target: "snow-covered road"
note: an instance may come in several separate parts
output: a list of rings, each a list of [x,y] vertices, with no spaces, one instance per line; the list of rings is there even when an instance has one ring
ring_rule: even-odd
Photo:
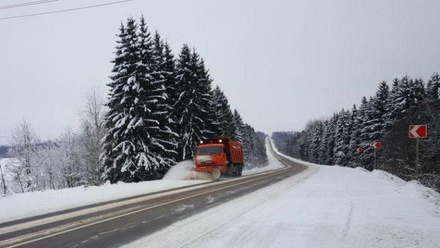
[[[226,203],[176,223],[154,234],[126,246],[129,247],[202,247],[367,247],[440,247],[440,195],[414,182],[405,182],[387,173],[380,171],[369,172],[362,169],[322,166],[311,166],[308,170],[299,175],[240,198]]]

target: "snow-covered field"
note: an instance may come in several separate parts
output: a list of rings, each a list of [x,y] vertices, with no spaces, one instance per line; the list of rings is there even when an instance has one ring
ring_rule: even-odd
[[[440,194],[415,182],[406,182],[383,171],[368,172],[362,169],[354,169],[335,166],[322,166],[309,164],[309,169],[299,175],[240,198],[226,203],[176,223],[162,230],[126,246],[132,247],[168,247],[314,247],[440,247]]]

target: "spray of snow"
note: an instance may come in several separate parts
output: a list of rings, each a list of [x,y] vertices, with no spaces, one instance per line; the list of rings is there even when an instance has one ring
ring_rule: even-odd
[[[170,169],[166,174],[163,179],[164,180],[183,180],[187,178],[188,174],[191,174],[192,169],[194,166],[194,162],[191,160],[187,160],[179,163],[178,163],[172,167]]]
[[[171,168],[164,177],[163,180],[214,180],[213,176],[209,173],[194,172],[192,170],[194,166],[194,161],[192,160],[187,160],[178,163]]]

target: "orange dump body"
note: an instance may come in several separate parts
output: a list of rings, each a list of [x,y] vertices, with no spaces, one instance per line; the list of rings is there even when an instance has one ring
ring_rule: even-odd
[[[194,171],[201,172],[206,172],[210,173],[216,169],[218,169],[223,175],[227,175],[228,165],[230,171],[232,167],[237,166],[242,169],[243,163],[243,152],[240,143],[233,141],[228,138],[224,137],[218,137],[209,140],[198,145],[194,155],[195,165]]]

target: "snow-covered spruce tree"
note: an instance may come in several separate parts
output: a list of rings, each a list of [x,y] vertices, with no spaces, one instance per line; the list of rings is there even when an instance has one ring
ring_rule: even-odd
[[[170,117],[174,103],[171,90],[174,90],[175,76],[175,70],[174,59],[168,45],[165,44],[156,31],[154,39],[152,54],[153,59],[152,64],[152,74],[153,80],[148,88],[147,95],[147,99],[150,99],[149,109],[155,111],[152,111],[149,118],[157,120],[158,125],[151,125],[146,128],[150,129],[148,132],[152,140],[152,145],[149,152],[152,153],[159,159],[155,170],[156,178],[161,178],[175,162],[177,143],[178,134],[174,130],[174,123]],[[141,23],[143,22],[143,17]]]
[[[356,167],[358,162],[358,158],[359,154],[357,150],[360,146],[361,143],[360,136],[362,128],[361,126],[362,124],[361,120],[358,117],[360,114],[355,104],[354,104],[351,111],[350,116],[350,121],[351,129],[350,140],[348,148],[348,158],[349,156],[348,166],[352,167]]]
[[[372,142],[377,140],[372,140],[373,134],[371,127],[368,123],[370,120],[374,119],[374,106],[373,104],[374,100],[372,96],[365,102],[363,101],[361,105],[363,116],[362,121],[363,119],[363,128],[360,135],[361,142],[361,146],[364,152],[360,156],[360,162],[361,166],[369,170],[372,170],[374,165],[374,151],[371,146]]]
[[[139,96],[141,88],[139,80],[137,78],[138,73],[137,68],[140,61],[140,55],[138,45],[137,26],[134,19],[131,18],[127,20],[126,26],[121,23],[119,38],[116,53],[116,57],[114,61],[113,74],[111,77],[112,82],[107,85],[110,87],[109,99],[106,105],[110,110],[105,117],[105,125],[108,130],[108,132],[104,138],[103,147],[104,151],[101,156],[104,166],[104,179],[114,183],[120,181],[130,181],[142,163],[140,156],[145,157],[145,153],[141,154],[144,149],[143,132],[143,120],[139,115],[144,111],[143,104]]]
[[[255,152],[252,141],[252,131],[250,126],[243,123],[243,126],[241,131],[242,133],[242,139],[241,143],[244,155],[244,166],[248,168],[250,168],[254,167],[252,159],[254,158],[255,154]]]
[[[349,147],[351,130],[350,125],[350,112],[343,109],[338,116],[336,123],[335,138],[335,143],[334,152],[335,164],[343,166],[346,166],[348,162],[348,149]]]
[[[220,128],[220,124],[216,117],[216,111],[212,87],[212,79],[210,78],[209,71],[206,69],[203,58],[201,58],[194,50],[192,56],[193,59],[197,66],[197,76],[198,80],[197,82],[197,86],[199,90],[196,96],[195,101],[198,106],[202,106],[200,109],[200,117],[204,121],[205,125],[204,136],[209,138],[215,136],[215,134],[219,133]]]
[[[253,139],[254,146],[256,151],[256,162],[255,166],[264,166],[268,165],[268,161],[266,145],[266,141],[270,142],[265,133],[261,132],[254,132]]]
[[[237,110],[234,110],[233,120],[234,126],[234,134],[230,136],[235,140],[241,143],[244,155],[244,164],[246,168],[251,169],[249,168],[259,167],[267,165],[267,161],[268,161],[265,147],[265,143],[260,140],[258,136],[253,127],[248,124],[244,123],[240,115]]]
[[[386,120],[385,127],[386,131],[390,130],[392,127],[395,120],[396,120],[400,113],[399,109],[395,106],[393,106],[397,103],[397,99],[399,96],[398,94],[400,86],[400,80],[397,78],[395,78],[392,83],[391,89],[389,93],[387,106],[386,107],[387,114],[386,115]]]
[[[135,182],[160,178],[173,162],[168,154],[173,152],[167,149],[169,142],[168,137],[172,134],[161,121],[166,106],[162,104],[166,98],[165,89],[153,76],[154,68],[153,42],[151,40],[150,34],[143,18],[138,26],[134,19],[129,18],[125,26],[121,24],[119,38],[113,70],[112,82],[107,85],[111,88],[107,105],[109,110],[105,118],[108,131],[103,144],[104,152],[101,156],[105,167],[104,178],[113,183],[121,180],[127,182]]]
[[[248,169],[256,167],[261,167],[267,165],[267,161],[268,161],[265,147],[263,143],[259,139],[253,128],[249,124],[244,124],[243,129],[243,139],[242,144],[244,155],[244,161],[245,165]]]
[[[191,159],[193,155],[192,152],[199,141],[204,140],[213,134],[208,128],[207,123],[212,121],[210,111],[212,98],[211,87],[211,81],[207,75],[202,61],[199,56],[195,51],[191,52],[188,45],[184,44],[177,60],[176,69],[177,80],[175,86],[178,93],[178,97],[173,109],[173,115],[176,121],[177,132],[179,133],[178,157],[178,161]]]
[[[234,128],[232,138],[242,143],[244,142],[244,123],[240,115],[236,109],[235,109],[233,114],[233,118]]]
[[[372,116],[373,118],[368,120],[365,124],[370,131],[370,140],[375,141],[379,140],[385,132],[387,109],[389,98],[389,88],[385,81],[380,83],[375,96],[372,103],[373,111]]]
[[[334,154],[336,135],[336,131],[337,121],[339,117],[338,113],[334,113],[332,117],[329,120],[327,124],[327,129],[326,136],[322,139],[326,139],[325,140],[326,147],[324,148],[326,152],[326,159],[325,164],[330,165],[334,165]]]
[[[176,150],[178,146],[178,142],[177,141],[179,137],[176,115],[175,116],[174,106],[178,101],[179,96],[179,92],[177,92],[176,85],[176,67],[174,55],[173,55],[168,43],[164,42],[163,45],[163,62],[160,70],[161,70],[163,78],[163,83],[165,87],[165,92],[167,96],[166,102],[170,107],[169,111],[167,115],[167,122],[170,128],[177,136],[172,139],[175,144],[174,150]],[[174,161],[178,161],[178,155],[176,151],[173,156]]]
[[[401,80],[395,79],[393,83],[392,89],[389,96],[389,102],[387,110],[388,112],[388,122],[387,126],[390,127],[397,120],[403,117],[408,109],[415,104],[424,100],[426,94],[424,88],[423,81],[420,79],[416,79],[415,81],[407,76],[404,76]]]
[[[362,149],[364,149],[363,153],[359,155],[361,164],[366,168],[371,169],[373,168],[374,158],[374,154],[371,145],[373,142],[380,141],[381,138],[386,131],[387,120],[389,115],[387,111],[387,106],[390,106],[389,101],[389,88],[385,81],[380,83],[378,88],[374,97],[370,97],[368,102],[365,97],[362,101],[361,107],[359,111],[360,117],[355,125],[359,128],[359,124],[361,124],[362,128],[359,134]],[[355,130],[356,134],[359,130]],[[355,139],[359,138],[353,137]]]
[[[226,136],[230,137],[233,136],[234,127],[233,122],[233,114],[227,99],[223,92],[218,85],[216,87],[213,91],[213,103],[215,111],[216,119],[219,124],[219,128],[216,135],[221,136]]]
[[[313,157],[317,155],[319,160],[319,154],[320,148],[322,141],[324,129],[326,127],[322,126],[322,131],[320,125],[324,125],[324,122],[320,120],[312,120],[307,123],[305,128],[302,132],[298,134],[297,142],[299,145],[298,151],[300,159],[308,161],[317,160]],[[318,137],[321,136],[321,138]]]
[[[143,17],[140,20],[139,30],[138,34],[139,38],[137,45],[139,51],[140,59],[137,68],[137,78],[139,82],[139,101],[142,103],[139,115],[139,120],[132,123],[138,123],[141,130],[140,136],[143,142],[140,146],[139,160],[135,177],[135,181],[158,179],[162,178],[171,166],[175,164],[174,157],[176,145],[174,138],[178,135],[173,132],[169,126],[168,114],[171,108],[166,92],[166,87],[164,77],[166,73],[163,69],[165,60],[163,53],[163,45],[159,35],[157,33],[154,41],[152,41],[150,33]]]
[[[327,148],[328,150],[328,146],[327,142],[329,141],[328,136],[330,131],[329,120],[330,119],[325,119],[323,120],[322,121],[323,127],[321,140],[319,145],[318,154],[318,163],[321,164],[326,164],[329,159],[328,157],[328,153]]]
[[[434,73],[429,80],[427,84],[426,90],[427,98],[428,100],[433,101],[438,100],[439,98],[440,81],[440,77],[438,73]]]
[[[310,155],[309,160],[310,158],[310,162],[317,163],[319,162],[319,150],[321,142],[321,140],[323,136],[323,124],[321,120],[315,120],[317,121],[313,121],[313,124],[311,128],[311,132],[310,148],[309,146],[310,151],[309,153]]]

